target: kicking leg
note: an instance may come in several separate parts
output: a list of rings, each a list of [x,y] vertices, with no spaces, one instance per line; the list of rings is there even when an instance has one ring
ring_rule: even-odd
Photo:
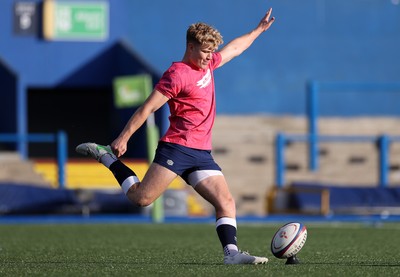
[[[84,143],[77,146],[76,151],[80,154],[93,157],[109,169],[113,174],[124,192],[131,201],[135,204],[142,207],[147,206],[154,202],[166,189],[171,182],[176,178],[177,174],[164,167],[161,166],[155,163],[151,164],[141,183],[135,173],[113,154],[111,148],[108,146],[104,146],[93,143]]]
[[[154,202],[167,188],[172,181],[177,177],[177,174],[162,166],[156,163],[152,163],[149,168],[141,182],[132,184],[126,194],[129,199],[134,203],[142,207],[147,206]]]

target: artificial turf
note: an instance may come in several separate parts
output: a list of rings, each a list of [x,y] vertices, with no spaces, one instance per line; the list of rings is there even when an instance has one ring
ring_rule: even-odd
[[[301,265],[285,265],[285,260],[274,258],[270,251],[270,240],[280,225],[270,224],[239,224],[238,235],[239,247],[255,255],[266,255],[270,260],[266,265],[223,265],[222,251],[213,224],[188,224],[30,224],[0,225],[0,276],[240,276],[400,276],[399,246],[400,242],[400,224],[395,223],[379,225],[351,224],[306,224],[308,231],[308,237],[305,245],[298,255]]]

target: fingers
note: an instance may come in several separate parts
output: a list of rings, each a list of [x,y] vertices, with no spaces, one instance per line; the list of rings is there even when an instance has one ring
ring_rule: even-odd
[[[270,8],[267,12],[265,18],[265,19],[268,23],[270,21],[270,17],[272,13],[272,8]],[[276,18],[272,17],[271,20],[273,20]]]
[[[111,148],[113,152],[118,158],[122,156],[126,151],[126,147],[118,145],[118,144],[113,142],[111,145]]]
[[[118,156],[116,157],[120,157],[126,152],[126,148],[118,148],[117,150],[116,148],[116,153],[114,153]]]
[[[118,158],[122,156],[123,155],[125,151],[123,151],[115,150],[114,153]]]
[[[270,16],[272,12],[272,8],[271,8],[267,11],[266,16],[267,17],[265,17],[268,22],[270,17]]]
[[[271,24],[275,21],[275,17],[272,17],[270,21],[268,22]]]
[[[113,153],[119,158],[121,155],[120,151],[116,150],[114,150]]]
[[[267,12],[262,21],[262,24],[267,28],[269,28],[274,21],[275,21],[275,17],[271,17],[272,9],[271,7]]]

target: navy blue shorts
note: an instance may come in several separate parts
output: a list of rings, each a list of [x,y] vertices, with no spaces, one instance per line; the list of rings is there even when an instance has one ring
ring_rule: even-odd
[[[175,173],[180,176],[189,184],[188,177],[192,172],[202,170],[214,170],[221,171],[221,169],[218,165],[214,160],[209,150],[203,150],[195,149],[172,143],[163,142],[159,142],[155,155],[154,162],[162,166],[167,168]]]

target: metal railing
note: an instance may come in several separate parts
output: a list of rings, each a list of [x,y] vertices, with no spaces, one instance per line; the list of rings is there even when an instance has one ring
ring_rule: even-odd
[[[389,163],[390,153],[389,147],[392,142],[400,142],[400,136],[394,136],[383,135],[379,136],[326,136],[328,135],[318,136],[314,134],[302,135],[289,135],[281,133],[278,133],[276,137],[275,146],[275,165],[276,171],[275,182],[278,187],[283,187],[285,184],[285,148],[287,143],[294,142],[306,142],[310,144],[314,141],[327,142],[368,142],[377,144],[379,153],[378,158],[379,186],[386,187],[389,183],[389,178],[388,178],[390,167]],[[310,151],[311,155],[310,159],[317,160],[317,157],[313,157],[313,155],[318,155],[318,151]]]
[[[336,92],[351,91],[388,92],[400,92],[400,83],[359,83],[337,82],[326,82],[310,81],[307,85],[307,100],[308,110],[307,115],[308,119],[309,153],[309,166],[310,170],[315,171],[318,169],[319,162],[317,153],[319,137],[318,128],[317,124],[319,115],[319,96],[320,92]]]

